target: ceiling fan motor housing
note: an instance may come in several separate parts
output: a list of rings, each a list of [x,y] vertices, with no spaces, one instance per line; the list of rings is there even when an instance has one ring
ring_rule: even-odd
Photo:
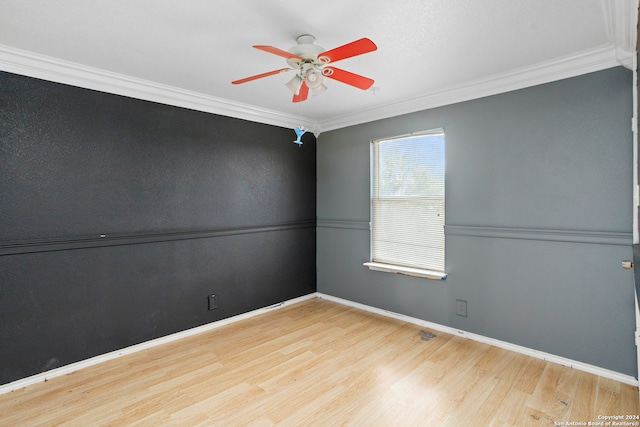
[[[320,61],[318,58],[318,54],[326,51],[326,49],[319,45],[315,43],[315,36],[305,34],[300,36],[296,39],[297,45],[293,46],[289,51],[289,52],[305,59],[305,60],[313,62]],[[291,59],[292,61],[296,61],[296,59]],[[321,61],[319,65],[323,63]]]
[[[304,80],[310,89],[316,89],[322,86],[322,78],[323,72],[322,67],[328,62],[328,58],[318,58],[318,54],[326,51],[326,49],[315,43],[316,40],[314,36],[306,34],[296,38],[297,44],[288,50],[289,52],[301,58],[291,58],[287,59],[288,64],[293,68],[298,70],[299,77]]]

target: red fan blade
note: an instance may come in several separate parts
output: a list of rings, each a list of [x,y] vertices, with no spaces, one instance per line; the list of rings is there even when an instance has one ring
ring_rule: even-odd
[[[334,67],[324,67],[322,74],[327,77],[353,86],[363,90],[369,89],[374,83],[374,80],[357,74]]]
[[[299,56],[283,50],[276,47],[264,45],[254,45],[253,47],[257,49],[283,57],[288,59],[290,58],[294,58],[302,60],[303,58],[299,57]]]
[[[290,71],[290,68],[283,68],[281,69],[275,70],[268,72],[241,79],[233,81],[232,80],[232,84],[240,84],[255,80],[261,78],[285,72]]]
[[[299,95],[294,95],[293,98],[292,102],[296,103],[297,102],[301,102],[306,100],[308,96],[309,90],[308,85],[307,87],[306,82],[303,81],[299,91]]]
[[[335,62],[347,58],[355,56],[377,50],[377,47],[374,42],[367,38],[363,38],[344,45],[327,51],[323,53],[318,54],[319,59],[324,62]]]

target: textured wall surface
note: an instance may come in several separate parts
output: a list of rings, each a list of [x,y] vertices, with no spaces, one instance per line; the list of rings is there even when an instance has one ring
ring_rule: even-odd
[[[619,67],[566,80],[324,133],[318,141],[318,291],[353,301],[434,322],[635,376],[633,272],[621,269],[621,261],[632,257],[632,73]],[[446,281],[442,282],[372,271],[361,265],[369,259],[369,140],[441,127],[446,131]],[[468,300],[468,318],[455,315],[455,299]]]
[[[306,133],[302,148],[292,143],[296,134],[291,130],[97,92],[0,72],[0,344],[0,383],[5,383],[83,359],[269,305],[315,291],[315,138]],[[208,312],[206,296],[216,292],[220,308]]]

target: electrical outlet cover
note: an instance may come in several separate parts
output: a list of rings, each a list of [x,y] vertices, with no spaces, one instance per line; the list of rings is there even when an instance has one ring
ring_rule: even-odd
[[[457,299],[456,302],[456,315],[467,317],[467,301]]]
[[[208,296],[208,310],[213,310],[218,308],[217,302],[217,298],[215,294],[212,294]]]

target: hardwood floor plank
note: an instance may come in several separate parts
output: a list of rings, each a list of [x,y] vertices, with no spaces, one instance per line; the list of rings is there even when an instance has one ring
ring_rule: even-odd
[[[569,419],[574,396],[575,396],[579,377],[573,369],[567,367],[550,364],[546,367],[529,403],[530,407],[544,412],[546,416],[555,421],[563,422]]]
[[[620,399],[620,383],[617,382],[610,379],[600,378],[597,385],[597,390],[595,406],[595,411],[600,414],[617,414],[620,407],[619,397]]]
[[[423,331],[414,325],[320,299],[313,299],[266,313],[259,316],[136,353],[0,396],[0,426],[226,426],[318,426],[339,425],[362,426],[545,426],[568,421],[598,421],[598,415],[639,414],[638,389],[618,382],[453,335]]]
[[[626,415],[640,415],[638,411],[638,389],[627,384],[620,384],[620,402],[619,413]],[[636,418],[634,421],[640,423],[640,419]]]
[[[503,424],[511,426],[516,426],[520,424],[524,424],[523,420],[526,415],[527,404],[531,396],[530,394],[512,388],[511,390],[501,401],[487,402],[488,410],[494,409],[495,413],[491,424]]]
[[[544,370],[548,363],[542,360],[519,354],[518,357],[525,362],[522,370],[514,380],[514,385],[516,389],[532,395],[536,388]]]
[[[590,420],[588,417],[596,411],[595,406],[597,395],[598,378],[596,376],[583,372],[577,372],[578,384],[574,397],[572,401],[570,417],[571,420],[579,420],[598,421],[596,420]]]

